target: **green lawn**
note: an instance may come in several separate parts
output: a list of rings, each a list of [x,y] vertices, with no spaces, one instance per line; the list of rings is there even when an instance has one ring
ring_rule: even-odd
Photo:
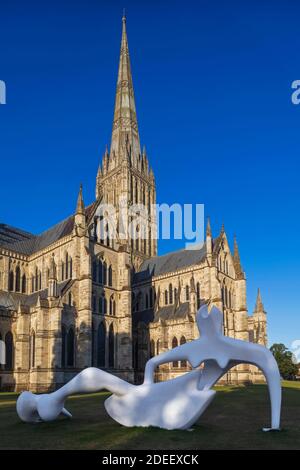
[[[125,428],[116,423],[106,414],[103,403],[108,394],[103,393],[72,397],[67,402],[66,406],[73,414],[73,420],[62,418],[52,423],[28,424],[22,423],[16,414],[15,405],[17,394],[9,393],[0,393],[0,449],[165,449],[277,449],[300,449],[300,382],[283,382],[282,432],[262,433],[261,428],[269,425],[269,403],[266,385],[256,385],[245,387],[226,387],[218,388],[217,396],[196,425],[193,431],[166,431],[154,428]]]

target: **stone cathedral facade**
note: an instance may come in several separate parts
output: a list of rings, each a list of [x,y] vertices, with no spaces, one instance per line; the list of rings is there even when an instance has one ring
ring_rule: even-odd
[[[198,336],[195,320],[196,311],[203,302],[209,302],[219,307],[224,313],[224,333],[235,338],[266,344],[266,316],[259,292],[253,316],[248,316],[246,302],[246,279],[241,264],[236,239],[232,253],[223,227],[215,239],[208,220],[204,246],[196,250],[182,250],[157,257],[156,224],[155,211],[151,211],[137,228],[136,239],[103,236],[103,213],[101,209],[104,203],[113,205],[118,215],[121,198],[126,204],[139,203],[151,208],[156,202],[155,178],[145,150],[141,151],[129,57],[125,17],[123,25],[111,145],[105,152],[96,177],[96,200],[86,208],[80,186],[75,213],[38,236],[5,224],[0,224],[0,339],[5,343],[6,363],[0,366],[0,390],[48,391],[59,387],[84,368],[92,365],[103,368],[130,381],[141,382],[146,361],[153,355],[191,340]],[[248,366],[239,366],[222,379],[231,382],[259,381],[262,377],[255,368]],[[173,377],[189,369],[189,364],[181,362],[161,366],[157,371],[157,381]],[[139,236],[145,226],[149,236],[145,239]]]

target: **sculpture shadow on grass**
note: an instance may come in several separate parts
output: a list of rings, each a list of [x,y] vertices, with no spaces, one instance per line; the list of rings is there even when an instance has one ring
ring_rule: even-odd
[[[67,397],[79,393],[93,393],[105,389],[113,393],[104,403],[107,412],[116,421],[125,426],[154,426],[166,429],[188,429],[196,422],[212,401],[216,393],[211,387],[230,369],[236,365],[245,363],[252,364],[260,368],[267,381],[271,403],[271,427],[263,430],[278,430],[280,426],[281,394],[280,376],[277,364],[271,352],[263,346],[223,336],[222,313],[214,306],[209,313],[207,305],[203,305],[198,312],[196,318],[201,337],[190,342],[160,354],[149,360],[146,365],[144,382],[140,385],[133,385],[100,369],[91,367],[84,370],[58,390],[50,394],[35,395],[30,392],[23,392],[17,400],[17,412],[21,420],[27,422],[52,421],[62,413],[67,416],[72,416],[63,406]],[[170,362],[187,360],[195,370],[189,372],[177,378],[162,382],[154,383],[154,372],[157,366]],[[201,364],[205,365],[202,369],[198,368]]]

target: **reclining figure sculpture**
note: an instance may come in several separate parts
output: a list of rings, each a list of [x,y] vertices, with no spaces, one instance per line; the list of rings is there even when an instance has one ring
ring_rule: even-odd
[[[69,417],[73,416],[64,407],[64,402],[68,396],[78,393],[92,393],[105,389],[113,393],[105,401],[104,405],[109,415],[120,424],[126,426],[154,426],[166,429],[188,429],[195,423],[214,398],[216,392],[210,388],[231,368],[239,364],[248,363],[256,366],[261,369],[267,381],[271,403],[271,427],[263,430],[280,430],[281,391],[280,376],[277,364],[271,352],[264,346],[224,336],[222,314],[215,306],[208,312],[208,305],[203,305],[197,313],[196,320],[201,336],[197,339],[158,355],[149,360],[146,365],[144,382],[140,385],[133,385],[100,369],[91,367],[82,371],[65,385],[53,393],[37,395],[30,392],[22,392],[17,401],[17,412],[21,420],[28,422],[51,421],[57,418],[61,413]],[[194,369],[179,377],[163,382],[154,383],[154,372],[157,366],[170,362],[187,360]],[[202,364],[204,368],[196,368]]]

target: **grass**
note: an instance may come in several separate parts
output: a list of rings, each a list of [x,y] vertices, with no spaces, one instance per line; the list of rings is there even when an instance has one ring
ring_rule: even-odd
[[[261,428],[269,425],[269,400],[266,385],[253,385],[245,387],[217,387],[218,392],[216,397],[194,428],[193,432],[181,431],[167,431],[155,428],[125,428],[116,423],[106,414],[103,404],[109,393],[102,393],[70,397],[67,401],[66,406],[74,416],[73,420],[62,418],[51,423],[25,424],[18,419],[15,409],[17,394],[11,393],[0,393],[0,449],[103,449],[107,450],[122,449],[227,449],[300,449],[300,382],[283,382],[282,425],[282,432],[262,433]]]

